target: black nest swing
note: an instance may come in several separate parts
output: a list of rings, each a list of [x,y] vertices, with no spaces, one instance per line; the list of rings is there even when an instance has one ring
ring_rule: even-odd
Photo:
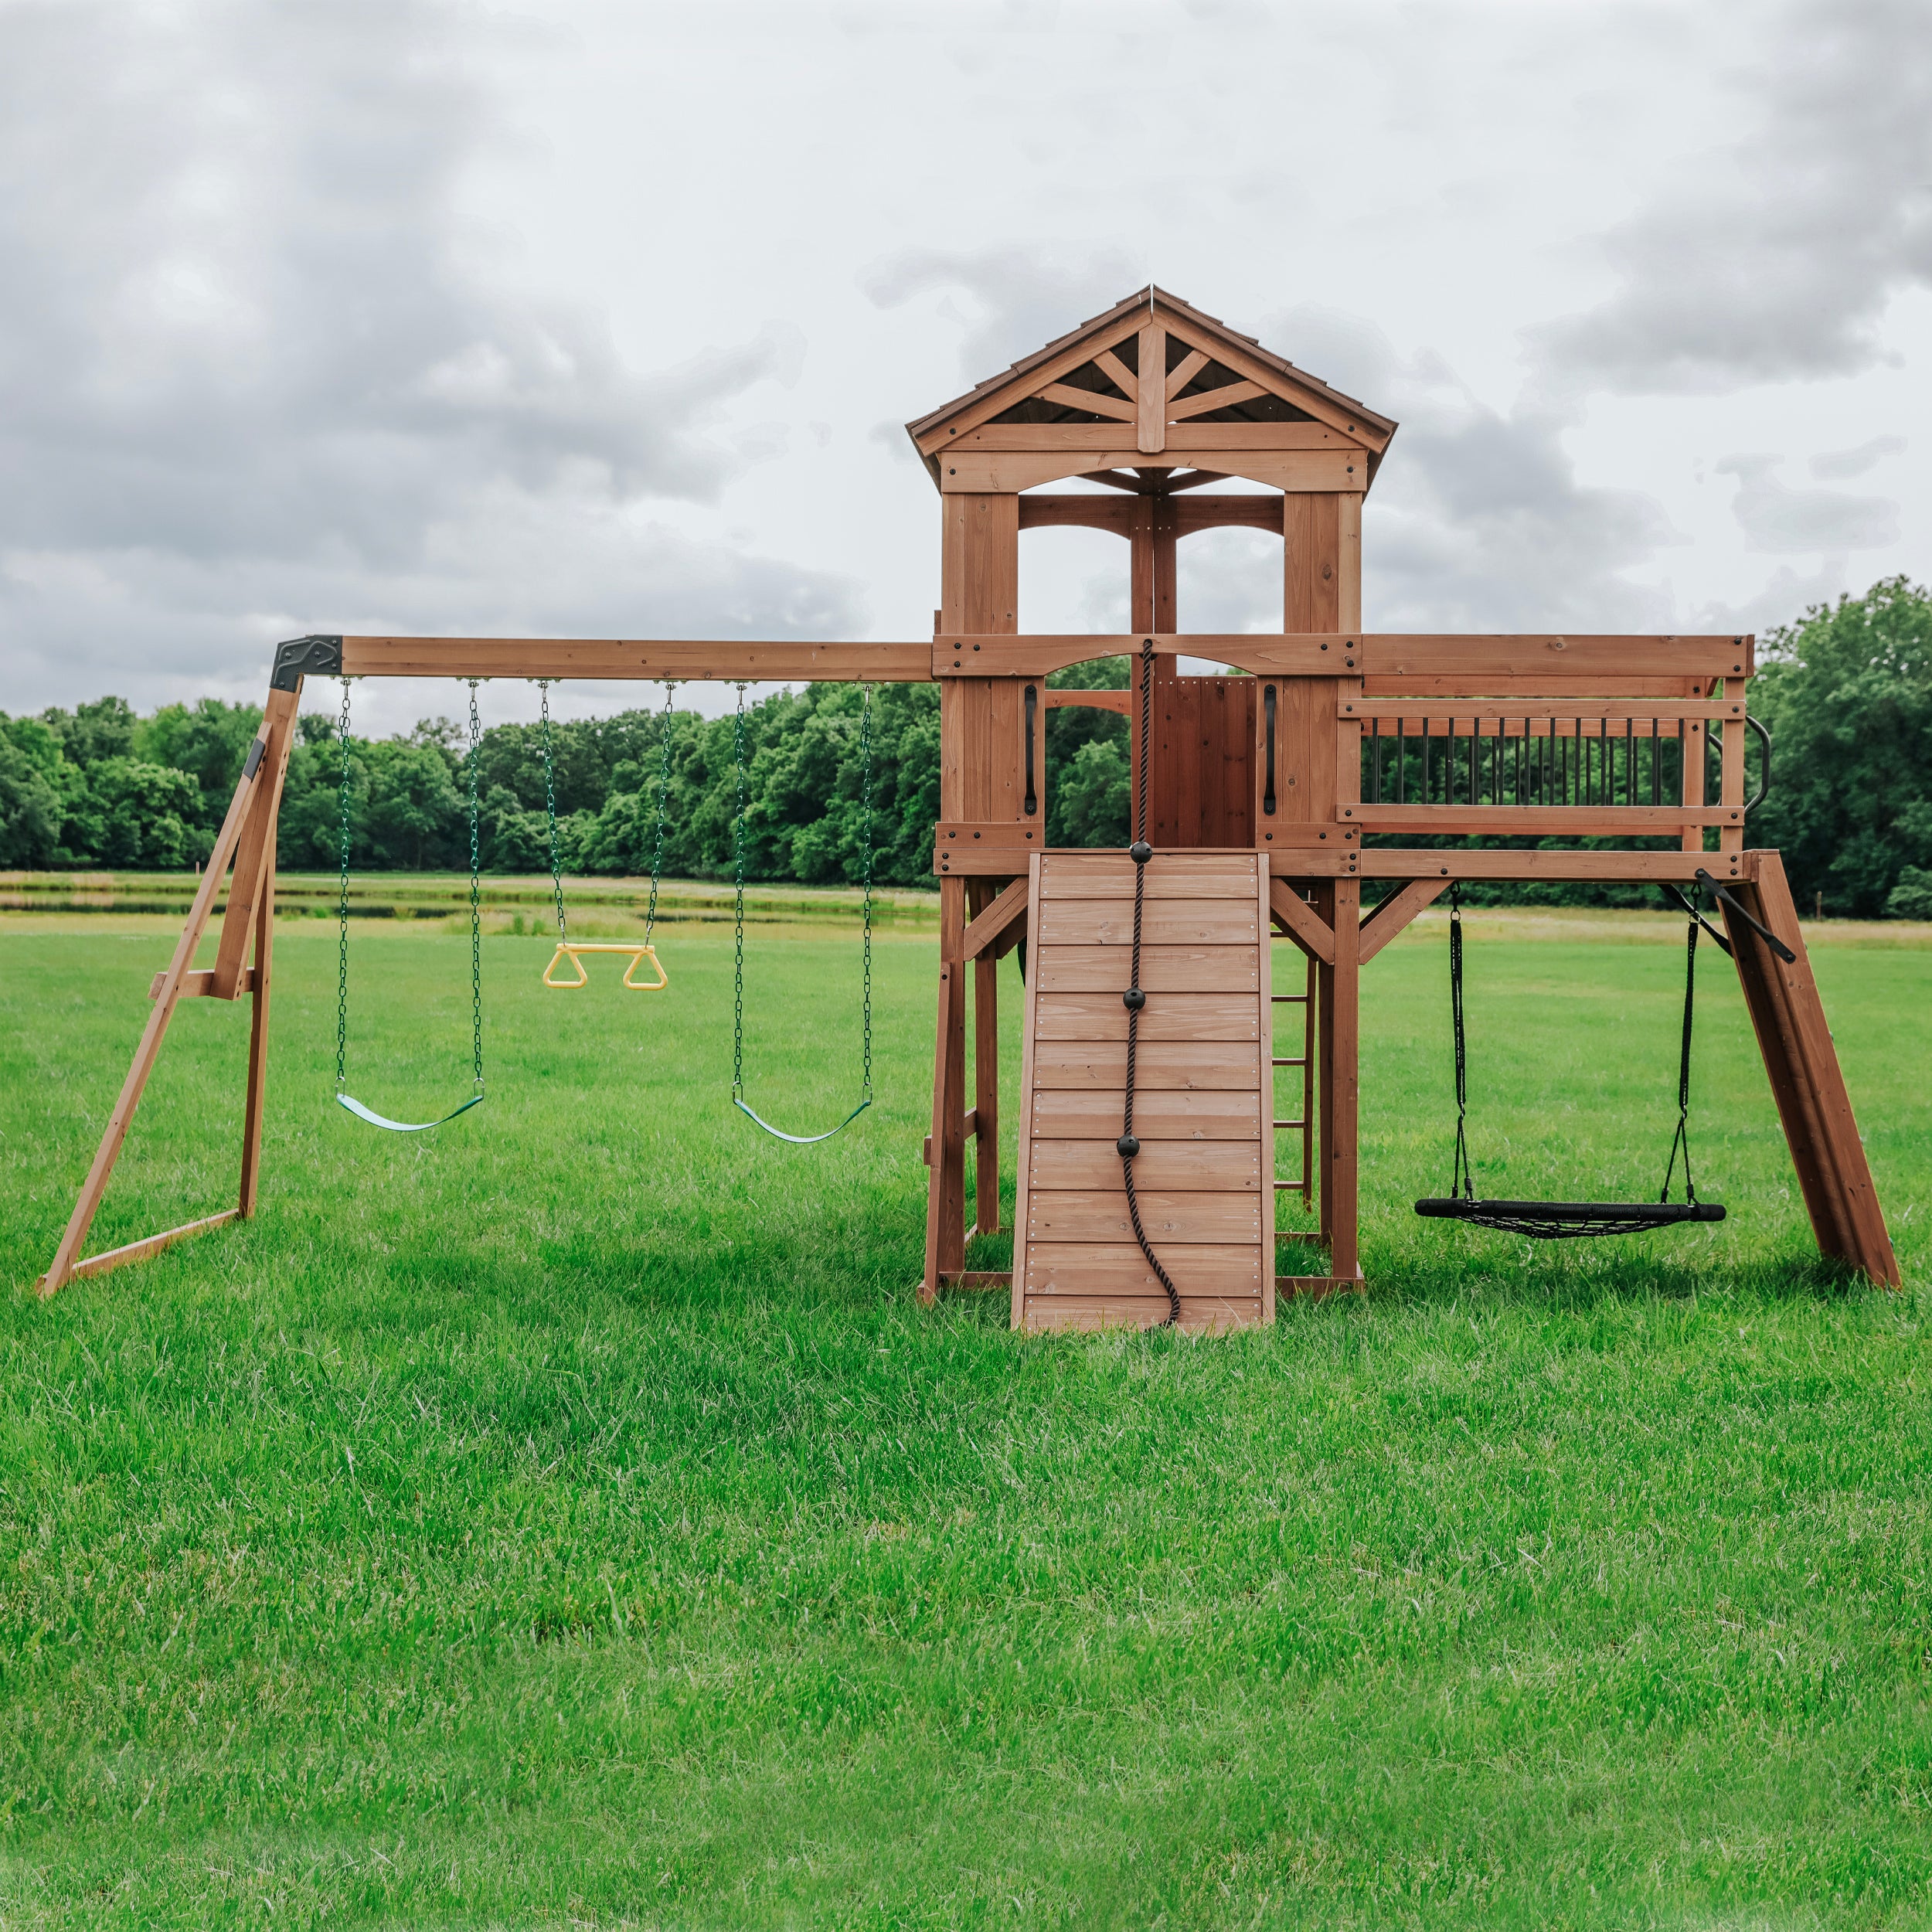
[[[1450,958],[1455,1088],[1458,1109],[1451,1195],[1417,1200],[1416,1213],[1541,1240],[1587,1238],[1651,1231],[1693,1222],[1714,1223],[1726,1219],[1724,1206],[1698,1200],[1692,1177],[1688,1128],[1696,949],[1700,927],[1728,954],[1731,949],[1723,935],[1707,926],[1692,901],[1670,887],[1665,888],[1689,913],[1679,1076],[1679,1115],[1660,1196],[1655,1202],[1566,1202],[1478,1199],[1466,1145],[1467,1082],[1463,988],[1463,948],[1459,887],[1452,886],[1451,896]],[[1698,883],[1708,886],[1760,933],[1765,930],[1702,870]],[[1674,1202],[1669,1197],[1680,1148],[1684,1165],[1683,1199]]]

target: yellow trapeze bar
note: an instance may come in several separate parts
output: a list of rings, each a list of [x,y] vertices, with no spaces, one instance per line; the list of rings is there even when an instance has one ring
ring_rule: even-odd
[[[663,990],[668,985],[668,975],[652,945],[621,942],[560,942],[555,954],[543,975],[543,984],[555,990],[572,990],[587,985],[589,976],[579,955],[588,953],[611,953],[631,956],[621,984],[628,989],[646,992]],[[574,980],[560,981],[552,977],[560,964],[567,958],[579,975]],[[658,977],[652,982],[638,981],[632,975],[647,959]]]

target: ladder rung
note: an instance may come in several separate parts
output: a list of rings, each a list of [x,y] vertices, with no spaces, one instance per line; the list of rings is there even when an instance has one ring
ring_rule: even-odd
[[[1276,1056],[1272,1059],[1271,1064],[1276,1067],[1306,1066],[1308,1063],[1306,1057],[1287,1057]]]
[[[1288,1120],[1277,1119],[1271,1123],[1275,1131],[1305,1131],[1308,1124],[1308,1121],[1301,1119]]]
[[[1270,994],[1271,1003],[1293,1003],[1308,1004],[1309,996],[1305,994],[1294,995]]]
[[[1302,1182],[1277,1179],[1274,1184],[1277,1191],[1292,1191],[1302,1192],[1306,1195],[1309,1190]],[[1302,1236],[1287,1235],[1277,1230],[1277,1238],[1306,1238]]]

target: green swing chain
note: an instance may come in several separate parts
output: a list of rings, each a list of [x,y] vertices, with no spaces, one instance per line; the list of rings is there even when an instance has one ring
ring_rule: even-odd
[[[567,944],[567,932],[560,869],[550,715],[548,701],[549,679],[539,679],[541,697],[541,725],[550,861],[559,944]]]
[[[671,770],[671,725],[675,681],[666,680],[665,704],[660,722],[660,782],[645,944],[651,944],[657,913],[665,845]]]
[[[473,1065],[474,1090],[479,1097],[484,1091],[481,979],[480,882],[479,872],[480,832],[479,776],[481,732],[477,694],[478,680],[469,680],[469,740],[468,750],[471,932],[472,954]]]
[[[833,1138],[872,1104],[872,952],[875,852],[872,793],[872,691],[866,685],[861,716],[862,803],[865,854],[862,879],[862,1096],[859,1104],[835,1128],[820,1135],[795,1136],[783,1133],[761,1118],[743,1099],[743,947],[746,826],[747,793],[744,696],[747,684],[740,682],[734,728],[736,804],[733,821],[734,871],[734,978],[733,1103],[767,1133],[794,1145],[810,1145]]]
[[[336,1097],[347,1104],[346,1077],[349,971],[349,871],[351,852],[351,811],[353,785],[350,732],[350,679],[344,677],[338,726],[338,985],[335,1083]],[[478,1098],[484,1091],[481,974],[480,868],[480,722],[477,696],[478,679],[470,679],[468,753],[471,962],[473,1084]],[[373,1117],[355,1105],[363,1117]]]
[[[741,681],[736,685],[737,700],[735,726],[736,804],[733,821],[735,898],[733,1046],[733,1100],[741,1102],[743,1087],[743,907],[745,875],[744,838],[747,798],[744,696],[747,685]]]
[[[338,896],[338,1004],[336,1048],[335,1091],[339,1099],[346,1091],[345,1066],[349,971],[349,886],[351,844],[350,821],[352,781],[350,746],[350,679],[342,679],[342,697],[338,733],[340,759],[338,810],[340,871]]]

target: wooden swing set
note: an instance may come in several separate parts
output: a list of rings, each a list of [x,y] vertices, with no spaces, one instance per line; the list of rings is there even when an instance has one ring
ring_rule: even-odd
[[[907,427],[940,497],[942,597],[930,641],[885,644],[309,635],[279,647],[263,719],[171,962],[153,980],[148,1023],[42,1291],[136,1260],[254,1210],[258,1196],[273,952],[276,820],[304,680],[309,676],[940,683],[942,791],[934,849],[941,915],[923,1298],[954,1287],[1009,1289],[1015,1327],[1236,1326],[1271,1320],[1277,1294],[1358,1287],[1357,1062],[1362,971],[1422,910],[1463,881],[1644,881],[1679,896],[1713,890],[1819,1249],[1881,1285],[1900,1278],[1777,853],[1746,849],[1750,636],[1372,634],[1360,629],[1361,509],[1397,425],[1175,297],[1150,286]],[[237,1205],[184,1226],[83,1259],[88,1230],[180,999],[249,998],[252,1017]],[[1136,810],[1131,850],[1047,849],[1046,714],[1068,705],[1125,713]],[[1131,631],[1121,636],[1026,633],[1019,624],[1021,534],[1055,525],[1107,531],[1128,545]],[[1182,539],[1230,526],[1282,539],[1283,621],[1274,634],[1185,634],[1178,627],[1175,563]],[[973,1229],[1000,1230],[998,961],[1025,946],[1013,1267],[968,1272],[967,1144],[973,1145]],[[1590,1226],[1526,1232],[1610,1232],[1620,1204],[1475,1202],[1419,1204],[1482,1223],[1485,1209],[1608,1209]],[[1134,666],[1131,690],[1056,689],[1052,675],[1093,658],[1123,657]],[[1298,1193],[1319,1226],[1277,1235],[1276,1199]],[[193,966],[226,884],[214,964]],[[1512,842],[1481,849],[1428,842],[1475,835]],[[1297,961],[1277,990],[1274,937]],[[1283,1267],[1279,1242],[1319,1262]],[[1276,1114],[1281,1073],[1297,1110]]]

